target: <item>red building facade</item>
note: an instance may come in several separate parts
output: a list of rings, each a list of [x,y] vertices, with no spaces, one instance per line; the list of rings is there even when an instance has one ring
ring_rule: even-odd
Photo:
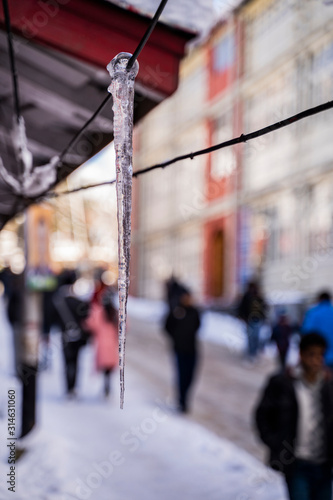
[[[208,206],[204,227],[205,250],[204,255],[205,283],[205,296],[208,301],[228,303],[234,297],[238,282],[238,256],[237,235],[239,223],[238,210],[238,195],[241,167],[241,145],[218,150],[207,157],[206,174],[206,195]],[[235,17],[217,27],[209,40],[207,48],[208,84],[206,104],[209,110],[209,146],[221,143],[241,134],[242,124],[242,105],[239,90],[239,83],[242,73],[243,49],[241,24]]]

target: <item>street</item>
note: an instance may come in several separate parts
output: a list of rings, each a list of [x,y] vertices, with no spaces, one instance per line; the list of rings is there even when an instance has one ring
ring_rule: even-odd
[[[244,361],[241,353],[232,351],[227,347],[206,341],[201,343],[201,362],[196,385],[194,389],[192,411],[186,418],[202,425],[219,436],[231,441],[260,460],[265,461],[265,449],[258,440],[253,432],[252,421],[253,408],[267,376],[275,370],[277,366],[274,360],[268,357],[261,358],[257,363],[251,364]],[[147,387],[156,398],[172,400],[173,366],[167,338],[157,322],[145,321],[139,318],[133,318],[129,323],[129,330],[126,355],[126,363],[135,369],[142,379],[142,383]]]
[[[201,371],[193,402],[193,411],[188,415],[181,415],[173,410],[172,391],[172,363],[166,340],[154,322],[131,316],[128,322],[125,380],[125,402],[123,411],[119,407],[119,373],[113,373],[111,399],[105,400],[102,394],[102,376],[94,369],[95,353],[93,344],[86,346],[80,355],[77,399],[69,400],[65,397],[63,363],[59,333],[52,333],[50,368],[39,373],[37,408],[37,426],[27,437],[10,444],[25,450],[15,464],[15,499],[20,500],[169,500],[200,500],[204,498],[208,500],[285,500],[285,490],[282,478],[255,458],[262,456],[262,448],[256,441],[251,430],[250,410],[255,400],[258,388],[273,364],[269,360],[250,367],[243,366],[239,356],[218,345],[203,342]],[[9,390],[16,395],[17,425],[20,420],[20,386],[10,367],[12,336],[0,307],[1,336],[0,341],[1,398],[0,419],[1,436],[0,465],[0,500],[9,498],[7,479],[8,461],[6,403]]]

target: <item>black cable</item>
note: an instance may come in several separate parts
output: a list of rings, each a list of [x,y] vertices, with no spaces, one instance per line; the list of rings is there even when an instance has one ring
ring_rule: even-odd
[[[129,60],[126,67],[127,71],[129,71],[132,67],[149,38],[156,25],[163,10],[168,0],[162,0],[149,26],[135,51]]]
[[[16,111],[17,122],[19,122],[20,114],[18,83],[15,61],[9,12],[7,0],[3,0],[3,6],[5,18],[10,59],[11,70],[13,82],[15,113]],[[137,47],[134,53],[129,60],[127,64],[127,70],[130,70],[144,47],[156,25],[163,10],[168,0],[162,0],[149,26]],[[62,162],[65,156],[79,137],[100,112],[109,100],[112,94],[108,94],[101,104],[87,122],[82,126],[59,156],[59,160],[57,165]],[[48,195],[52,196],[52,192]]]
[[[3,4],[5,15],[9,49],[14,91],[16,116],[18,121],[20,115],[20,111],[18,95],[17,74],[15,65],[14,50],[13,52],[12,37],[7,0],[3,0]],[[143,48],[156,25],[161,14],[168,0],[162,0],[147,30],[134,53],[127,63],[127,70],[130,70]],[[111,94],[108,94],[101,104],[88,121],[82,126],[59,156],[59,164],[83,132],[101,111],[111,97]]]
[[[127,64],[127,70],[130,70],[143,48],[156,25],[161,14],[168,0],[162,0],[148,28],[146,32],[139,43],[134,53],[129,60]],[[109,100],[112,97],[109,93],[99,107],[87,122],[83,125],[60,155],[59,158],[59,164],[63,159],[64,157],[79,137],[100,112]]]
[[[144,47],[156,25],[161,14],[168,0],[162,0],[149,26],[141,40],[138,45],[135,51],[129,60],[126,69],[130,70],[139,55]],[[65,156],[79,137],[100,112],[109,100],[111,98],[111,94],[108,94],[101,104],[95,112],[91,117],[81,128],[75,135],[66,147],[59,156],[59,160],[58,164],[62,162]]]
[[[114,184],[116,181],[115,179],[111,181],[106,181],[92,185],[82,186],[78,188],[75,188],[71,190],[64,191],[59,193],[55,192],[51,192],[47,193],[37,200],[37,202],[45,201],[45,199],[52,198],[57,198],[63,195],[71,194],[95,187],[99,187],[105,185],[110,185]]]
[[[138,45],[135,51],[129,60],[126,69],[130,70],[149,38],[156,25],[161,14],[168,0],[162,0],[147,30]],[[83,125],[60,155],[59,158],[59,163],[62,161],[64,157],[79,137],[100,112],[109,100],[112,97],[109,93],[99,107],[87,122]],[[3,0],[4,2],[7,0]]]
[[[111,98],[111,94],[108,94],[98,108],[90,118],[81,128],[75,135],[72,139],[67,146],[59,156],[59,162],[61,162],[62,161],[64,157],[82,133],[89,125],[95,118],[100,112],[109,100]]]
[[[267,134],[303,119],[327,110],[333,108],[333,101],[328,102],[308,109],[281,121],[248,134],[242,134],[238,137],[210,147],[191,153],[179,156],[172,159],[137,171],[133,173],[133,178],[143,174],[160,168],[164,168],[179,161],[187,159],[193,159],[194,157],[210,153],[220,149],[248,141]],[[87,189],[104,185],[114,184],[116,180],[114,180],[87,186],[83,186],[72,190],[59,193],[51,192],[46,194],[46,197],[57,197]]]
[[[138,171],[133,174],[134,177],[158,168],[163,168],[171,164],[187,159],[192,159],[197,156],[213,152],[220,149],[238,144],[262,136],[279,129],[305,118],[329,109],[333,108],[333,101],[330,101],[325,104],[320,105],[309,109],[292,116],[286,119],[248,134],[242,134],[238,137],[210,147],[191,153],[176,157],[172,159],[159,164],[154,165]]]
[[[4,11],[8,45],[9,50],[10,64],[11,69],[13,86],[15,111],[17,122],[19,122],[20,112],[19,98],[18,85],[17,73],[14,54],[12,34],[11,27],[9,11],[7,0],[2,0]]]

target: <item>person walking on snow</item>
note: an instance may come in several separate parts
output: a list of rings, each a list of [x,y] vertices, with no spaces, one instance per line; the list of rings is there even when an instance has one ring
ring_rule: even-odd
[[[179,300],[179,304],[170,311],[166,319],[165,326],[165,331],[169,334],[175,356],[177,371],[177,386],[179,410],[184,413],[188,411],[188,401],[190,389],[193,382],[197,364],[198,352],[197,339],[197,335],[200,325],[200,318],[199,313],[192,303],[192,296],[188,291],[184,291]]]
[[[94,338],[96,354],[96,366],[97,370],[103,372],[104,376],[104,396],[108,397],[110,393],[110,378],[112,372],[119,362],[118,357],[118,351],[117,312],[112,302],[111,290],[101,284],[94,296],[92,300],[89,316],[85,322],[85,326],[90,330]]]
[[[277,348],[279,355],[279,359],[282,370],[285,368],[287,356],[290,344],[290,338],[295,330],[290,324],[287,316],[286,312],[282,310],[279,313],[277,322],[274,326],[272,330],[271,340],[276,343]]]
[[[259,340],[260,330],[266,317],[267,306],[260,292],[258,284],[252,281],[248,283],[248,287],[243,296],[238,307],[238,316],[246,323],[248,342],[248,355],[250,360],[254,360],[258,354],[259,346]]]
[[[76,275],[75,271],[69,270],[64,270],[58,278],[59,288],[54,294],[52,299],[55,312],[55,320],[62,332],[62,342],[65,366],[66,385],[68,398],[75,396],[75,392],[77,377],[78,360],[80,350],[87,340],[88,332],[85,331],[83,323],[88,314],[89,304],[76,295],[73,286],[76,280]]]
[[[310,331],[315,330],[325,338],[327,343],[327,348],[325,356],[325,363],[333,372],[333,307],[331,303],[331,294],[327,291],[322,291],[318,296],[317,300],[318,304],[308,310],[305,316],[302,327],[302,333],[305,334]]]
[[[311,332],[301,338],[300,345],[300,365],[296,367],[273,376],[269,379],[255,411],[255,423],[261,439],[268,447],[270,451],[270,464],[272,468],[284,473],[290,500],[332,500],[333,431],[333,377],[331,371],[324,368],[324,353],[327,345],[324,337],[315,332]]]

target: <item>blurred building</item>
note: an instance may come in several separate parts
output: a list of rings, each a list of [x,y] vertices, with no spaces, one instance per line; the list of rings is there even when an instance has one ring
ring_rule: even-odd
[[[187,282],[200,299],[210,303],[229,304],[249,277],[260,276],[265,289],[278,295],[288,290],[312,295],[322,286],[331,287],[333,280],[332,264],[333,208],[333,166],[329,135],[333,117],[332,111],[327,111],[250,142],[177,163],[163,170],[156,170],[136,180],[135,232],[133,238],[135,293],[158,299],[164,294],[163,282],[172,273]],[[176,93],[148,115],[136,128],[135,145],[135,170],[179,155],[196,151],[266,126],[303,110],[331,100],[333,93],[333,5],[325,1],[254,0],[246,2],[229,18],[218,25],[201,45],[194,48],[182,64],[180,85]]]
[[[333,160],[329,137],[329,131],[333,123],[333,111],[326,111],[247,144],[244,151],[242,205],[248,207],[252,242],[258,249],[256,267],[261,266],[263,282],[267,290],[300,290],[311,296],[319,287],[332,287],[332,251],[333,207],[332,200]],[[326,2],[290,2],[286,0],[250,2],[243,10],[245,57],[243,87],[244,115],[243,121],[245,131],[254,130],[332,99],[333,41],[333,5]]]

